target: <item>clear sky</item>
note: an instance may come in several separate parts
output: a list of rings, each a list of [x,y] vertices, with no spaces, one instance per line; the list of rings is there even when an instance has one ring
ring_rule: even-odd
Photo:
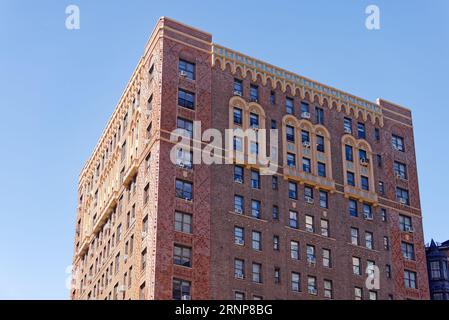
[[[449,239],[449,213],[447,209],[449,171],[444,166],[448,161],[449,79],[449,1],[379,1],[323,1],[140,1],[60,0],[48,1],[0,0],[0,135],[2,142],[0,161],[0,299],[67,299],[66,267],[70,265],[73,251],[77,181],[80,170],[92,151],[143,51],[144,46],[158,18],[167,16],[212,33],[215,42],[372,101],[380,97],[411,108],[413,112],[420,187],[426,241],[433,237],[440,242]],[[65,7],[70,4],[78,5],[81,13],[80,30],[65,29]],[[372,31],[365,28],[365,7],[375,3],[380,9],[380,30]]]

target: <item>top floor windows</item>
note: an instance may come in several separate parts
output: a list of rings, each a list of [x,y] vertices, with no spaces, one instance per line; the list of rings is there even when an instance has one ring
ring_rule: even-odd
[[[350,118],[346,118],[345,116],[344,121],[344,132],[350,134],[352,133],[352,120]]]
[[[392,137],[392,145],[393,149],[397,150],[398,151],[404,152],[405,151],[404,140],[402,137],[398,136],[393,134]]]
[[[180,59],[179,62],[179,67],[178,65],[180,75],[187,78],[191,80],[195,80],[195,64],[187,61],[185,60]]]
[[[194,110],[195,108],[195,94],[191,92],[181,89],[179,89],[178,92],[178,105],[179,105],[186,108]]]
[[[286,98],[286,113],[289,114],[294,114],[294,104],[293,99],[290,98]]]
[[[322,108],[318,107],[317,106],[315,110],[316,112],[316,122],[319,124],[324,124],[324,110]]]
[[[258,86],[254,85],[251,85],[250,88],[250,101],[257,102],[258,102],[259,98],[259,90]]]
[[[365,126],[364,124],[359,122],[357,125],[358,138],[361,139],[366,139],[366,133]]]
[[[236,79],[234,79],[234,83],[233,87],[234,91],[234,95],[242,96],[243,94],[243,85],[242,80]]]

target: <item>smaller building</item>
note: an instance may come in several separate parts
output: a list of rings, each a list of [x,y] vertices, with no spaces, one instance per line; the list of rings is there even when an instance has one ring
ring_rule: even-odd
[[[449,253],[449,240],[442,243],[437,243],[432,239],[430,244],[426,248],[426,252],[428,271],[429,279],[430,295],[432,300],[449,300],[449,275],[448,271]]]

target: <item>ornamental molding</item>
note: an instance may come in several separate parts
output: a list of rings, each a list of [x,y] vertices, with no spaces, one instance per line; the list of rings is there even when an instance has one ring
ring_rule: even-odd
[[[299,94],[302,100],[309,96],[310,101],[317,99],[321,105],[327,105],[330,109],[335,108],[339,112],[343,111],[348,115],[352,112],[356,119],[361,118],[365,121],[370,120],[374,125],[378,120],[378,124],[383,128],[383,119],[382,108],[380,105],[352,95],[309,79],[240,53],[216,44],[212,44],[212,64],[214,67],[217,63],[224,71],[228,65],[233,75],[239,72],[244,79],[249,71],[252,81],[256,81],[259,75],[264,86],[269,79],[273,89],[279,86],[284,93],[289,86],[292,96]]]

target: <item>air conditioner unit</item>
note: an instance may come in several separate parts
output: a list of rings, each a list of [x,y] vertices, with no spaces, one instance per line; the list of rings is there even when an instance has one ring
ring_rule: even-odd
[[[184,200],[189,201],[193,200],[192,199],[188,197],[184,197]]]
[[[144,142],[145,145],[148,145],[150,141],[150,139],[145,139]]]
[[[405,205],[407,203],[406,199],[402,198],[399,198],[399,202],[401,205]]]
[[[239,177],[238,177],[233,180],[237,183],[243,184],[241,183],[243,183],[243,179]]]
[[[370,161],[366,158],[361,158],[360,160],[360,164],[364,166],[367,166],[369,162]]]
[[[239,214],[242,214],[243,212],[244,211],[240,208],[235,208],[235,210],[234,211]]]
[[[252,129],[257,130],[259,129],[259,125],[255,124],[253,124],[249,127]]]
[[[408,232],[413,233],[414,231],[413,227],[409,226],[405,226],[405,228],[404,228],[406,232]]]
[[[313,288],[311,288],[308,290],[310,294],[312,294],[316,295],[317,293],[317,289]]]
[[[307,196],[306,195],[305,200],[308,204],[313,204],[314,202],[313,198],[309,197],[311,196]]]
[[[184,77],[188,77],[186,76],[188,75],[186,71],[182,70],[180,72],[180,76]]]
[[[191,296],[189,295],[182,295],[181,300],[191,300]]]
[[[308,148],[310,148],[310,141],[305,141],[302,143],[303,147]]]
[[[145,238],[147,236],[147,232],[143,231],[142,234],[142,238]]]
[[[373,216],[368,214],[364,214],[364,219],[367,220],[373,220]]]
[[[235,278],[240,279],[244,279],[244,274],[240,272],[236,272],[238,273],[235,273]]]
[[[241,92],[236,90],[235,92],[234,90],[234,95],[239,96],[240,96],[241,98],[242,94]]]
[[[308,119],[310,119],[311,116],[309,112],[302,112],[301,114],[301,118]]]
[[[314,266],[316,263],[316,258],[314,257],[309,257],[308,256],[307,261],[309,265],[310,266]]]
[[[244,240],[242,239],[235,239],[235,244],[240,245],[244,245]]]
[[[250,100],[252,102],[256,102],[257,104],[258,100],[259,99],[252,97],[251,97]]]
[[[352,130],[349,128],[344,128],[344,132],[350,134],[352,133]]]
[[[126,290],[126,286],[124,285],[120,285],[118,288],[118,292],[125,292]]]

